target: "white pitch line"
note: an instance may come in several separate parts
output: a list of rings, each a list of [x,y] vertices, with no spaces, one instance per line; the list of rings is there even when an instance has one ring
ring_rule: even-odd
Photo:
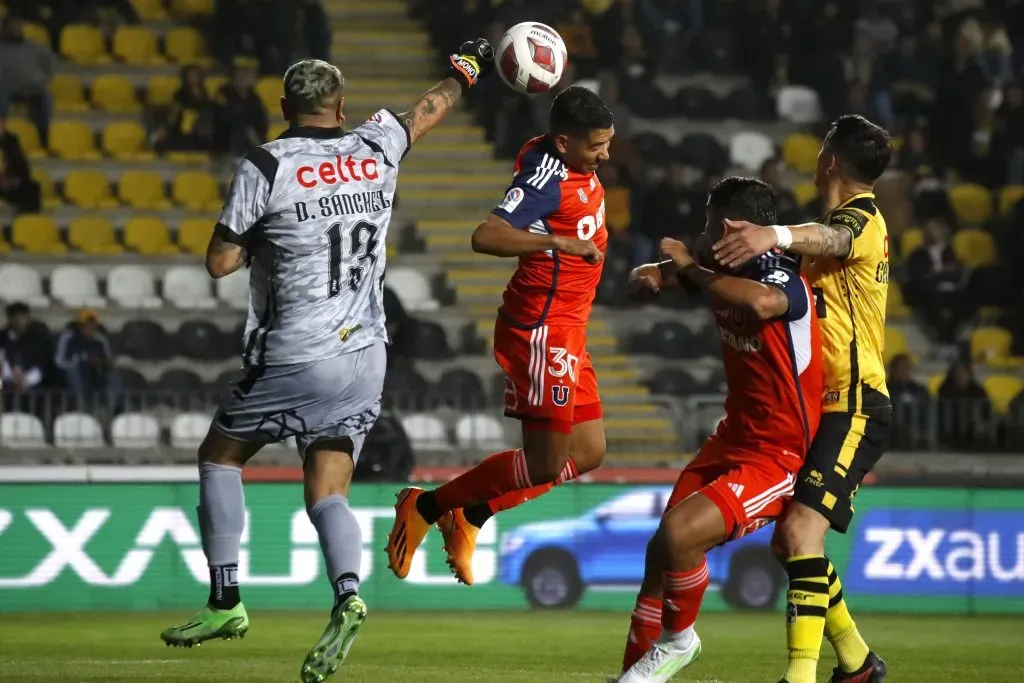
[[[141,665],[153,665],[180,664],[185,660],[169,659],[84,659],[82,660],[69,660],[64,663],[74,665],[128,665],[132,666]]]

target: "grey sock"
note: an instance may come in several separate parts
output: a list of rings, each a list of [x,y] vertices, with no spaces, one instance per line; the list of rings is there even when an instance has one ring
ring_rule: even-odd
[[[245,503],[240,468],[204,462],[200,464],[200,502],[198,512],[203,548],[210,566],[236,565],[239,560],[241,539],[245,522]]]
[[[336,600],[340,601],[358,592],[360,563],[362,550],[361,532],[357,519],[349,507],[347,499],[340,495],[330,495],[315,503],[308,512],[311,521],[318,533],[320,543],[327,567],[328,577],[334,587]]]

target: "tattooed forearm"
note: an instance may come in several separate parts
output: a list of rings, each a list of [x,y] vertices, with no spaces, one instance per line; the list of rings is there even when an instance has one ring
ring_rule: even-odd
[[[428,132],[443,119],[446,114],[452,109],[461,96],[461,87],[454,78],[446,78],[424,94],[411,110],[399,115],[399,118],[408,129],[412,143]]]
[[[849,229],[816,223],[790,227],[793,237],[792,248],[795,252],[811,255],[829,256],[837,258],[845,258],[850,254],[852,245],[852,233]]]
[[[206,265],[208,273],[215,278],[223,277],[237,270],[243,265],[248,265],[249,257],[247,249],[241,245],[224,238],[221,234],[215,232],[208,245],[206,257]]]

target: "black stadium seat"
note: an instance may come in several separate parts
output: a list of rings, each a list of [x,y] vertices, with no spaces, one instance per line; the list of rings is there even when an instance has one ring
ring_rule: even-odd
[[[399,356],[389,361],[384,384],[383,393],[387,405],[404,411],[421,411],[432,410],[438,404],[438,399],[429,382],[418,372],[410,359]]]
[[[126,322],[116,337],[117,341],[115,345],[121,352],[130,357],[141,360],[166,360],[171,357],[171,346],[169,337],[162,327],[157,323],[150,320],[135,320]]]
[[[696,86],[684,86],[678,90],[673,99],[673,110],[679,115],[696,120],[714,120],[720,116],[722,108],[719,99],[709,89]]]
[[[472,371],[460,368],[454,368],[444,372],[438,380],[438,390],[445,404],[450,407],[462,410],[474,410],[484,408],[487,403],[483,383],[478,375]]]
[[[451,354],[444,328],[435,322],[419,319],[415,327],[416,337],[416,342],[413,346],[417,358],[432,360],[448,358]]]
[[[685,136],[676,147],[674,156],[679,161],[687,165],[696,167],[711,175],[722,175],[729,166],[729,152],[714,136],[704,133],[692,133]]]
[[[224,335],[217,326],[208,321],[200,320],[188,320],[181,325],[176,334],[176,345],[179,354],[189,359],[202,360],[221,360],[233,355],[231,347],[224,339]]]
[[[678,368],[667,367],[661,369],[645,383],[653,394],[667,395],[679,397],[699,393],[699,383],[688,373]]]
[[[666,138],[655,132],[643,132],[635,135],[631,140],[632,147],[636,150],[638,157],[648,164],[658,165],[667,163],[670,159],[672,147]]]
[[[201,378],[195,373],[187,369],[169,369],[163,372],[156,383],[159,401],[164,404],[175,406],[184,411],[197,409],[201,405],[205,403],[208,396],[208,392]]]
[[[112,371],[114,378],[114,382],[122,392],[141,392],[150,388],[148,382],[142,373],[132,368],[120,366],[115,366]]]
[[[664,358],[684,358],[693,357],[692,348],[694,341],[693,336],[685,326],[679,323],[670,321],[663,321],[655,324],[647,335],[646,347],[648,351]]]

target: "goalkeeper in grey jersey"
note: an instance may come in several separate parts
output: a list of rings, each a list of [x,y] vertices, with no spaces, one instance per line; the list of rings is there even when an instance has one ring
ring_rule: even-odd
[[[450,75],[424,94],[406,114],[384,109],[350,132],[343,131],[343,78],[338,68],[317,59],[297,63],[286,71],[281,107],[290,127],[280,138],[249,151],[240,164],[207,251],[206,266],[211,276],[220,279],[249,264],[250,304],[244,339],[244,377],[224,396],[199,453],[199,525],[210,572],[208,603],[187,623],[164,630],[160,636],[168,645],[191,646],[210,639],[241,637],[250,625],[239,592],[247,568],[238,566],[245,515],[241,469],[264,445],[294,437],[303,462],[305,506],[319,537],[335,601],[327,627],[302,664],[301,679],[306,683],[324,681],[341,666],[367,611],[358,593],[362,538],[347,498],[353,470],[365,437],[378,416],[385,371],[386,334],[382,298],[386,236],[393,206],[399,166],[412,144],[439,123],[464,92],[493,69],[493,51],[484,39],[464,43],[450,58]]]

